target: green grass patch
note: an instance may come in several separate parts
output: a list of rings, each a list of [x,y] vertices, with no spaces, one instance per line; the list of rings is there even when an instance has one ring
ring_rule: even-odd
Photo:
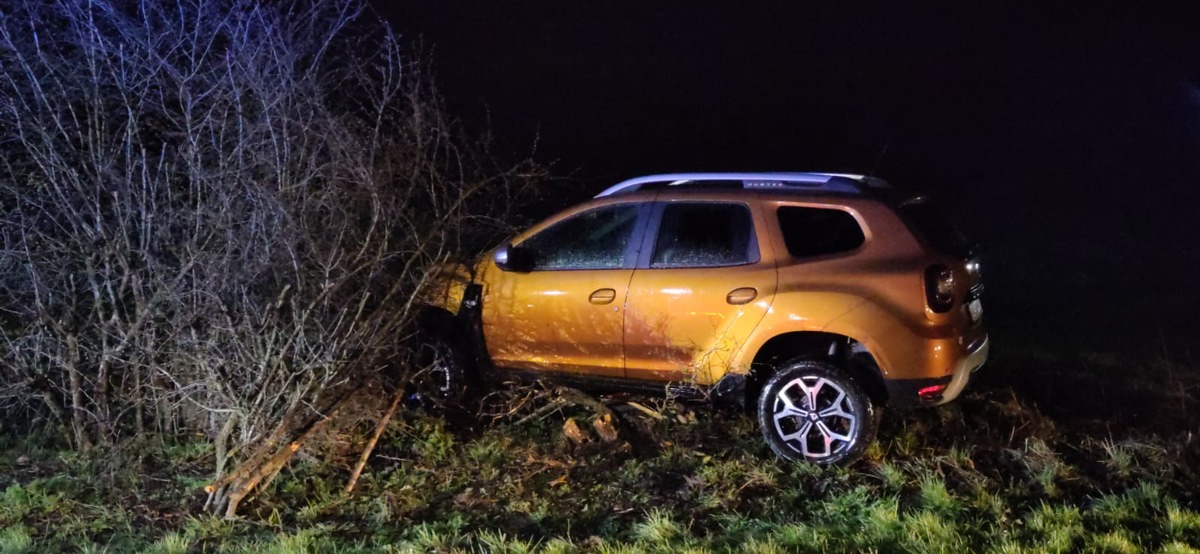
[[[852,467],[827,468],[778,462],[764,449],[752,417],[680,403],[643,401],[668,416],[660,420],[622,416],[619,441],[605,444],[595,436],[579,445],[562,437],[565,418],[590,421],[588,414],[567,409],[524,423],[484,420],[465,426],[415,412],[399,413],[377,447],[353,496],[342,493],[355,452],[312,452],[297,458],[271,485],[243,503],[242,518],[230,521],[202,513],[202,484],[211,478],[212,450],[203,444],[144,441],[116,452],[80,456],[37,442],[6,441],[8,450],[0,453],[0,553],[56,551],[121,552],[748,552],[1196,552],[1200,547],[1200,494],[1195,489],[1200,441],[1149,432],[1128,432],[1069,413],[1044,412],[1010,385],[983,382],[949,407],[887,414],[868,457]],[[1000,359],[981,378],[1017,370]]]

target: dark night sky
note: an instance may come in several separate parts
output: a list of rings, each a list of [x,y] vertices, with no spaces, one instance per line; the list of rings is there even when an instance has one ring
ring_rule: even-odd
[[[526,0],[513,2],[403,1],[376,4],[401,33],[431,50],[437,78],[453,112],[475,128],[489,127],[513,157],[533,154],[561,174],[574,175],[565,196],[576,200],[625,177],[654,172],[705,170],[871,170],[885,144],[891,144],[876,173],[898,184],[933,191],[955,200],[1003,268],[999,283],[1013,288],[1053,281],[1049,288],[1127,289],[1134,267],[1156,275],[1156,287],[1184,290],[1200,275],[1200,97],[1200,5],[1103,8],[1092,2],[1073,7],[1012,8],[1004,3],[961,3],[951,11],[894,4],[884,8],[801,2],[712,7],[694,3]]]

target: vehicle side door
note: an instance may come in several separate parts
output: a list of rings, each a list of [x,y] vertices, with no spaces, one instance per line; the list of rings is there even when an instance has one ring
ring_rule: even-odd
[[[623,335],[625,298],[651,204],[631,202],[599,206],[564,218],[512,245],[533,259],[529,271],[503,271],[493,264],[489,266],[483,306],[483,330],[489,354],[495,365],[511,369],[579,373],[599,376],[620,377],[624,375]]]
[[[626,376],[633,378],[660,381],[680,381],[711,385],[730,369],[730,363],[746,339],[767,312],[775,293],[777,277],[764,220],[756,206],[740,201],[681,200],[656,203],[637,268],[630,283],[625,318]]]

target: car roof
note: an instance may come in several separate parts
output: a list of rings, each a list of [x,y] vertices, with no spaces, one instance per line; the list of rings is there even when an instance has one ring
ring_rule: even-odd
[[[635,191],[674,188],[772,190],[795,192],[837,193],[859,195],[874,189],[891,188],[887,182],[876,177],[855,174],[803,172],[718,172],[714,173],[675,173],[643,176],[625,180],[602,191],[595,198],[631,193]]]

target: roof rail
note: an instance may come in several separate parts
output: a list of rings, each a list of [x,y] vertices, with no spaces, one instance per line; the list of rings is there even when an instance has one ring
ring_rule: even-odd
[[[806,173],[786,172],[734,173],[683,173],[654,175],[632,178],[612,186],[597,194],[597,198],[641,190],[648,185],[663,185],[669,187],[693,185],[706,182],[735,182],[740,181],[743,189],[791,189],[813,191],[858,194],[869,188],[886,188],[891,187],[887,182],[879,178],[854,174],[830,173]]]

